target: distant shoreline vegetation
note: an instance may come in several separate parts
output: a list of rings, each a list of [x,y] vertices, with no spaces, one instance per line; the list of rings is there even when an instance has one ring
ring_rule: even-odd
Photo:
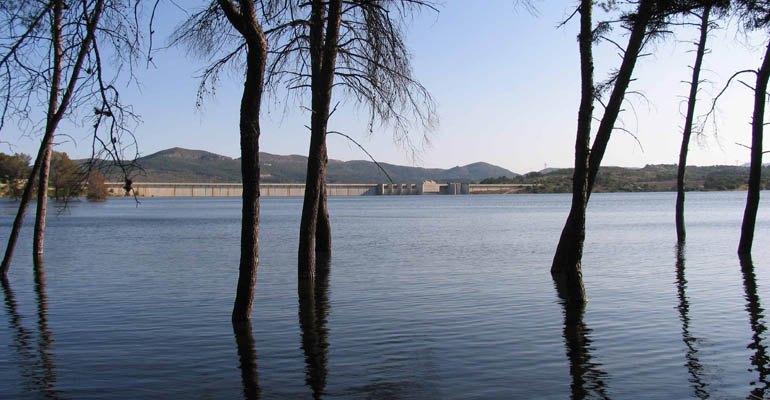
[[[676,191],[677,164],[662,164],[660,165],[648,165],[642,168],[602,167],[597,177],[594,192],[655,192]],[[687,166],[686,171],[686,191],[727,191],[746,190],[749,173],[749,168],[741,166]],[[477,183],[483,184],[538,184],[519,193],[571,193],[573,168],[551,170],[544,172],[532,172],[511,178],[505,176],[483,179]],[[770,167],[766,165],[763,169],[761,185],[762,190],[770,189]]]

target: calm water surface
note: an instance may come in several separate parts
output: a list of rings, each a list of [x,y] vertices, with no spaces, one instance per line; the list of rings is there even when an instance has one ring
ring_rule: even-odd
[[[31,218],[26,223],[0,307],[0,397],[18,399],[53,398],[73,399],[152,398],[231,399],[244,398],[527,398],[725,398],[770,397],[770,359],[765,306],[770,300],[770,213],[761,207],[752,265],[741,266],[735,254],[746,193],[691,193],[687,201],[688,243],[683,257],[676,256],[672,194],[594,194],[590,203],[583,269],[589,302],[584,309],[562,306],[547,271],[569,207],[569,195],[429,196],[329,198],[334,243],[330,276],[299,302],[296,278],[296,245],[301,198],[262,199],[259,270],[251,329],[234,330],[229,320],[237,277],[240,199],[146,199],[137,207],[133,200],[111,199],[105,204],[78,203],[47,220],[45,277],[35,279],[31,259]],[[0,240],[6,241],[17,203],[0,201]]]

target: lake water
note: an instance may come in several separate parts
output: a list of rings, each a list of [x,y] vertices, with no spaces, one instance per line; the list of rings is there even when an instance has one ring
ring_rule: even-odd
[[[36,285],[31,260],[31,217],[25,225],[0,308],[0,398],[138,399],[143,398],[210,399],[262,398],[439,399],[494,398],[725,398],[770,397],[770,362],[767,312],[763,308],[770,300],[770,213],[761,206],[755,240],[753,268],[741,268],[736,251],[746,193],[689,193],[687,200],[688,241],[685,258],[678,260],[675,246],[674,193],[593,194],[589,208],[583,270],[589,301],[584,310],[561,305],[549,274],[551,259],[569,207],[569,195],[531,195],[330,197],[334,253],[328,285],[319,287],[312,302],[297,300],[296,247],[301,198],[262,199],[259,266],[251,332],[235,334],[230,321],[239,255],[240,199],[143,199],[138,207],[132,199],[113,199],[101,204],[78,202],[59,215],[49,212],[44,285]],[[17,203],[0,201],[0,240],[5,244]]]

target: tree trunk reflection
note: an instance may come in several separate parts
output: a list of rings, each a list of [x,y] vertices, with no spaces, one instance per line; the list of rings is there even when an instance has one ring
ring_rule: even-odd
[[[9,316],[9,326],[14,333],[13,346],[18,355],[20,374],[26,381],[26,385],[29,391],[42,394],[44,398],[53,399],[60,398],[55,388],[56,380],[56,371],[54,359],[51,353],[51,348],[54,342],[53,335],[48,326],[47,315],[47,299],[45,291],[45,276],[42,263],[35,266],[34,272],[35,280],[35,291],[37,298],[37,325],[38,329],[36,346],[33,341],[35,333],[25,328],[22,324],[23,317],[19,312],[13,291],[7,279],[0,279],[3,288],[5,305]]]
[[[305,355],[306,366],[305,370],[306,376],[306,384],[312,389],[313,397],[317,399],[321,398],[325,389],[327,376],[328,330],[326,326],[329,311],[328,298],[329,266],[324,264],[330,260],[318,258],[317,263],[317,273],[314,281],[305,280],[298,283],[299,307],[299,320],[302,338],[302,348]]]
[[[239,367],[241,374],[244,398],[248,400],[261,399],[261,391],[258,380],[257,356],[255,342],[252,331],[252,326],[250,320],[233,321],[233,329],[236,341],[239,360]]]
[[[752,337],[752,341],[747,347],[755,351],[751,358],[751,363],[758,374],[758,381],[750,382],[754,388],[749,396],[752,398],[765,398],[765,395],[770,387],[770,369],[768,366],[768,357],[767,346],[762,343],[762,336],[766,329],[764,322],[764,311],[760,304],[760,300],[757,290],[756,280],[752,258],[748,255],[740,258],[745,293],[746,305],[746,310],[749,314],[751,328],[753,333]]]
[[[682,340],[687,348],[686,353],[686,366],[690,376],[689,381],[692,385],[696,397],[702,399],[709,398],[708,386],[703,377],[704,369],[698,357],[698,351],[697,347],[698,339],[690,334],[689,300],[686,294],[687,282],[685,275],[685,246],[683,242],[678,242],[676,252],[676,279],[679,317],[682,324]]]
[[[608,374],[601,369],[601,364],[593,361],[590,353],[592,349],[590,336],[591,330],[584,324],[583,317],[586,303],[574,301],[569,301],[570,297],[563,291],[567,289],[562,285],[555,284],[556,288],[564,309],[564,329],[563,334],[570,366],[570,373],[572,378],[571,391],[571,399],[583,399],[588,397],[609,398],[606,392],[606,382],[609,378]]]

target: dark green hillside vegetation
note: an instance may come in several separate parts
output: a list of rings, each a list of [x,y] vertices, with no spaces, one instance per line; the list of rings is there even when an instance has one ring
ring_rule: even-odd
[[[136,178],[136,182],[182,182],[195,183],[199,182],[234,183],[240,182],[240,160],[204,151],[173,148],[137,159],[137,163],[143,168],[144,173]],[[402,166],[384,163],[380,164],[396,183],[418,183],[428,179],[440,182],[455,182],[459,183],[474,182],[489,176],[503,176],[511,178],[517,175],[509,170],[486,163],[480,162],[448,169],[432,169]],[[262,183],[297,183],[304,182],[307,169],[307,157],[296,155],[283,156],[266,153],[260,153]],[[330,160],[328,162],[328,183],[385,183],[389,180],[373,162],[357,160],[351,161]],[[108,181],[122,181],[122,177],[117,174],[108,174]]]
[[[677,168],[675,164],[649,165],[641,168],[602,167],[597,176],[594,192],[604,192],[675,191]],[[688,177],[686,191],[697,191],[744,190],[748,179],[749,169],[741,166],[710,166],[706,167],[688,166],[686,172]],[[514,183],[539,184],[540,186],[528,188],[527,192],[538,193],[567,193],[571,191],[572,169],[559,169],[547,173],[533,172],[513,178],[501,177],[483,179],[479,183],[487,184],[504,183]],[[770,189],[770,178],[767,173],[763,173],[762,190]],[[770,172],[770,167],[764,167],[764,172]]]

